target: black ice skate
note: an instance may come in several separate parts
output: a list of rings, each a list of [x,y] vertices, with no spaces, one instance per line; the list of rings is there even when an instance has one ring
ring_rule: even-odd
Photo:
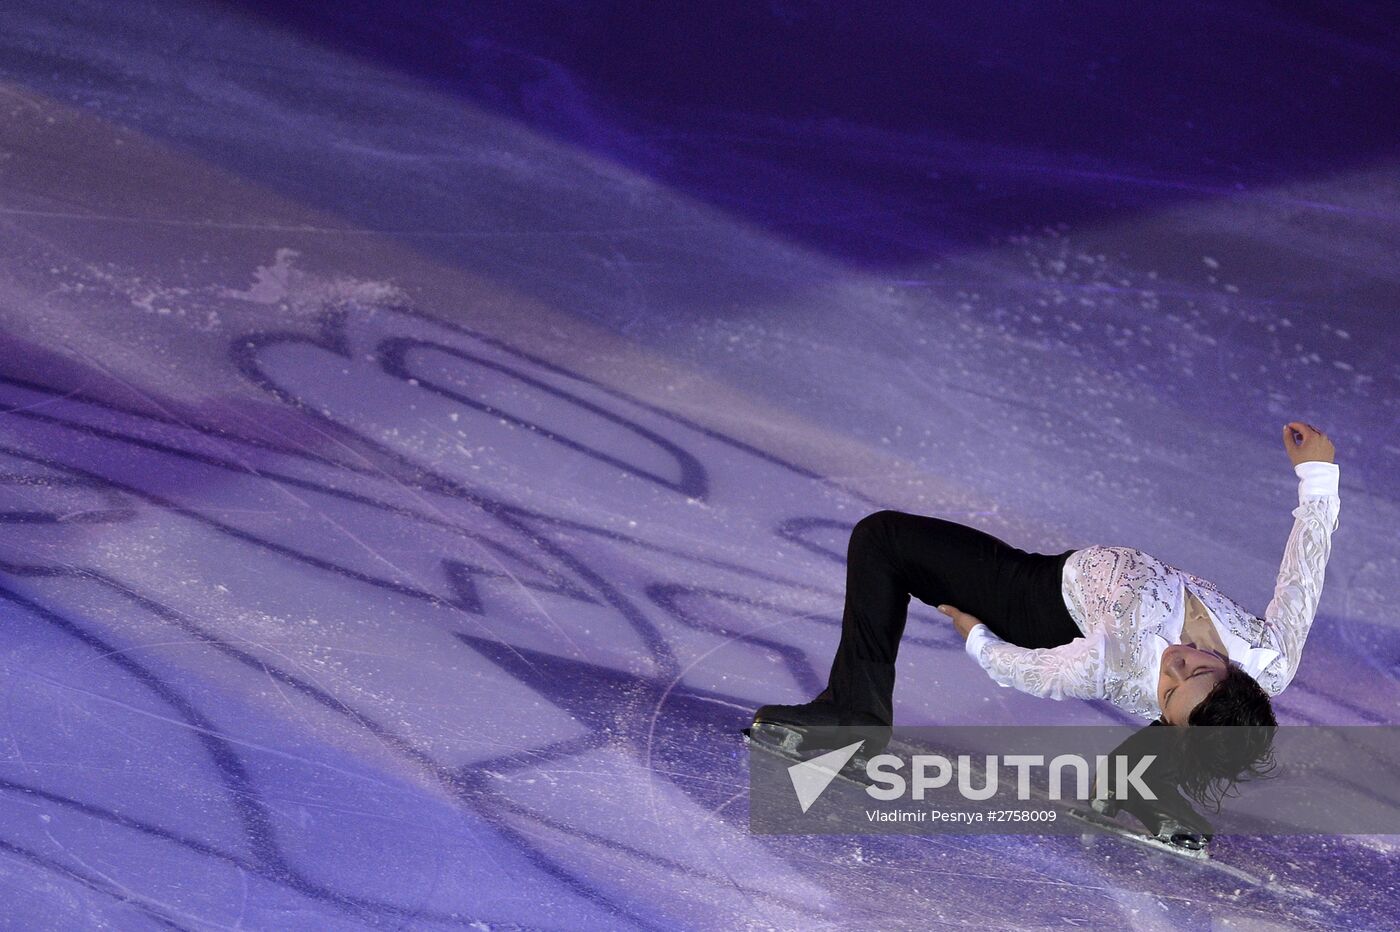
[[[1201,859],[1209,857],[1209,845],[1213,835],[1213,828],[1207,820],[1193,809],[1175,789],[1157,789],[1159,799],[1155,800],[1105,798],[1092,800],[1091,805],[1092,811],[1114,828],[1143,835],[1145,840],[1163,847],[1173,853]],[[1114,819],[1119,812],[1126,812],[1144,826],[1139,833]]]
[[[1089,808],[1075,807],[1068,812],[1075,819],[1133,841],[1142,842],[1175,855],[1201,860],[1208,858],[1214,828],[1179,792],[1173,761],[1167,759],[1162,767],[1149,772],[1143,779],[1156,799],[1144,799],[1134,794],[1120,798],[1113,792],[1089,802]],[[1111,754],[1123,755],[1131,762],[1148,753],[1160,754],[1169,749],[1170,733],[1154,728],[1160,722],[1153,722],[1125,740]],[[1132,826],[1115,818],[1123,811],[1132,816],[1142,827]]]
[[[792,760],[802,761],[816,754],[864,742],[848,766],[862,768],[865,761],[884,750],[890,740],[891,728],[873,715],[840,709],[832,703],[820,699],[800,705],[764,705],[755,712],[753,724],[742,732],[752,742]]]

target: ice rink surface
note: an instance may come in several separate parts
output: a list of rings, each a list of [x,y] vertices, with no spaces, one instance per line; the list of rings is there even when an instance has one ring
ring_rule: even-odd
[[[1013,5],[979,14],[905,6],[874,23],[837,4],[487,5],[19,3],[0,10],[0,482],[3,705],[0,715],[0,907],[11,929],[1395,928],[1400,921],[1395,837],[1219,839],[1214,864],[1188,865],[1114,842],[1057,837],[766,837],[748,833],[743,726],[758,703],[804,701],[820,689],[838,637],[847,533],[861,515],[886,507],[962,520],[1039,553],[1105,543],[1136,547],[1203,577],[1258,613],[1270,599],[1297,492],[1280,431],[1293,418],[1321,425],[1337,444],[1342,506],[1324,593],[1299,676],[1276,704],[1283,723],[1397,723],[1400,424],[1400,29],[1388,4],[1350,5],[1327,14],[1248,3],[1125,13],[1115,5]],[[901,724],[1124,722],[1110,705],[1039,700],[994,686],[932,608],[915,601],[901,656],[896,715]]]

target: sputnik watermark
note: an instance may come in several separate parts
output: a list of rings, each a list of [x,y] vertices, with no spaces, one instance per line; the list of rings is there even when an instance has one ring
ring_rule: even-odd
[[[1075,815],[1089,813],[1146,825],[1155,813],[1207,823],[1215,836],[1314,836],[1400,834],[1400,726],[1194,726],[1184,728],[1098,724],[1090,726],[940,726],[912,728],[836,726],[801,730],[757,727],[750,736],[749,829],[758,834],[1077,834],[1088,824]],[[1222,808],[1196,814],[1191,781],[1239,773],[1247,756],[1253,768]]]
[[[953,759],[937,754],[915,754],[908,761],[909,777],[902,773],[907,761],[893,754],[881,754],[867,760],[864,773],[871,782],[864,791],[875,800],[890,801],[906,797],[923,802],[930,790],[944,790],[956,781],[956,791],[964,800],[981,801],[990,799],[998,793],[1000,768],[1004,765],[1015,769],[1016,797],[1020,800],[1031,800],[1032,770],[1045,767],[1048,775],[1048,799],[1063,800],[1066,770],[1073,771],[1073,799],[1090,798],[1090,774],[1092,769],[1095,798],[1107,798],[1111,787],[1117,799],[1134,797],[1150,800],[1158,798],[1141,778],[1157,755],[1147,755],[1134,759],[1121,755],[1095,755],[1092,767],[1088,759],[1078,754],[1058,754],[1047,762],[1045,756],[1028,754],[984,755],[981,762],[974,764],[972,755],[962,754]],[[862,740],[787,768],[802,811],[806,813],[864,744]],[[980,786],[973,785],[980,771]]]

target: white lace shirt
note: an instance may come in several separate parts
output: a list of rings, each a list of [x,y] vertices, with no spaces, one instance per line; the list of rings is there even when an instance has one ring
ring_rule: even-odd
[[[1106,699],[1127,712],[1153,720],[1161,715],[1156,695],[1162,652],[1182,637],[1188,589],[1204,606],[1231,660],[1244,668],[1271,695],[1278,695],[1293,678],[1321,594],[1332,534],[1339,522],[1338,466],[1313,460],[1293,467],[1299,478],[1299,505],[1291,512],[1295,519],[1286,545],[1273,596],[1260,619],[1220,592],[1212,583],[1163,562],[1137,549],[1115,546],[1093,546],[1073,552],[1063,565],[1061,590],[1066,605],[1082,636],[1056,648],[1028,649],[1009,644],[978,623],[965,641],[967,651],[997,683],[1041,697]]]

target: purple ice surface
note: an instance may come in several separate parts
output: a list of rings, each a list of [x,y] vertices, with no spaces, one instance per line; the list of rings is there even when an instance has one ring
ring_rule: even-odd
[[[1303,668],[1276,708],[1286,723],[1396,723],[1400,559],[1395,546],[1400,409],[1396,90],[1400,45],[1383,4],[1309,16],[1248,5],[1147,11],[1081,4],[989,14],[911,4],[869,22],[835,5],[723,4],[664,17],[648,5],[461,4],[19,3],[0,11],[0,359],[4,728],[0,749],[0,898],[6,927],[30,929],[687,928],[1385,928],[1400,924],[1395,837],[1223,839],[1208,866],[1071,837],[759,836],[747,830],[747,757],[736,733],[759,703],[804,701],[821,688],[838,634],[849,528],[881,507],[945,516],[1046,554],[1098,543],[1138,547],[1205,578],[1259,612],[1271,596],[1297,486],[1279,438],[1285,420],[1319,423],[1336,442],[1344,504]],[[1038,700],[991,684],[938,613],[915,600],[899,663],[901,724],[1125,722],[1110,705]]]

